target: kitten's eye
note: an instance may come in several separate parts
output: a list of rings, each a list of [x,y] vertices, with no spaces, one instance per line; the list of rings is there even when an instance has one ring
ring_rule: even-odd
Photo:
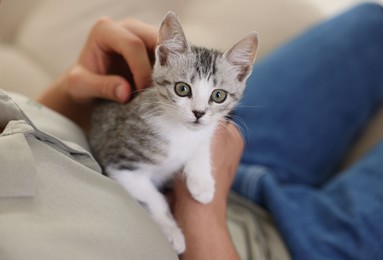
[[[178,96],[182,97],[191,96],[191,89],[189,85],[183,82],[177,82],[175,85],[175,92]]]
[[[227,96],[227,92],[223,90],[219,89],[217,89],[213,91],[211,95],[211,100],[217,103],[222,103],[226,100]]]

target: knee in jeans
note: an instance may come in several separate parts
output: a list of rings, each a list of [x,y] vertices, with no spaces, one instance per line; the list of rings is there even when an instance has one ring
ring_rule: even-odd
[[[379,18],[383,20],[383,6],[382,4],[374,3],[370,2],[372,3],[363,3],[358,5],[353,8],[353,11],[362,16],[365,18],[371,17],[375,17]]]

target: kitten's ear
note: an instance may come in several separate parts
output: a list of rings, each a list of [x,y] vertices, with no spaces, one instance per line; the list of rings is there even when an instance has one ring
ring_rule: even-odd
[[[161,24],[159,32],[159,37],[157,47],[157,57],[161,65],[164,66],[168,64],[169,56],[173,54],[180,54],[190,49],[188,44],[182,28],[179,22],[175,13],[170,11],[169,11],[165,16]]]
[[[250,32],[242,38],[229,49],[225,53],[224,55],[231,64],[235,66],[238,70],[238,81],[242,81],[247,78],[250,74],[255,59],[258,46],[258,32]]]

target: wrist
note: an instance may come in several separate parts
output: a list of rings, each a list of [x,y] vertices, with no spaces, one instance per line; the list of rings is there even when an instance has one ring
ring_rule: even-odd
[[[89,128],[89,124],[90,104],[80,104],[74,100],[68,92],[68,83],[67,74],[66,74],[57,80],[38,98],[38,102],[63,115],[71,120],[80,126],[85,131]]]
[[[181,199],[175,206],[174,212],[177,222],[184,233],[186,241],[186,250],[181,257],[182,260],[191,259],[217,259],[228,260],[239,259],[231,239],[227,225],[226,212],[226,204],[217,199],[210,203],[205,205],[201,204],[193,199],[189,195],[189,199],[185,200],[183,205]]]
[[[179,213],[183,213],[186,217],[198,214],[199,215],[217,219],[226,219],[227,199],[227,194],[221,194],[217,191],[215,192],[213,200],[207,204],[203,204],[194,199],[188,191],[185,191],[182,195],[177,197],[177,200],[174,206],[174,210],[175,214]]]
[[[222,199],[218,196],[214,197],[213,201],[207,204],[202,204],[192,198],[190,194],[186,194],[182,199],[179,198],[174,206],[174,216],[177,222],[185,234],[186,239],[189,244],[200,239],[202,237],[209,236],[213,239],[213,234],[218,235],[217,239],[223,235],[225,236],[228,234],[226,212],[227,207],[226,198]]]

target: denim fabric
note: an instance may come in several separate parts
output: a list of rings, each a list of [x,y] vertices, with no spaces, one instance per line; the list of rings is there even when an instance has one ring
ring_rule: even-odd
[[[363,4],[315,27],[285,45],[255,65],[253,73],[249,80],[243,101],[235,113],[234,118],[240,118],[247,145],[233,187],[234,191],[263,206],[271,213],[294,259],[383,259],[383,161],[383,143],[375,147],[368,155],[353,166],[340,174],[335,175],[343,157],[383,99],[383,8],[375,4]]]

